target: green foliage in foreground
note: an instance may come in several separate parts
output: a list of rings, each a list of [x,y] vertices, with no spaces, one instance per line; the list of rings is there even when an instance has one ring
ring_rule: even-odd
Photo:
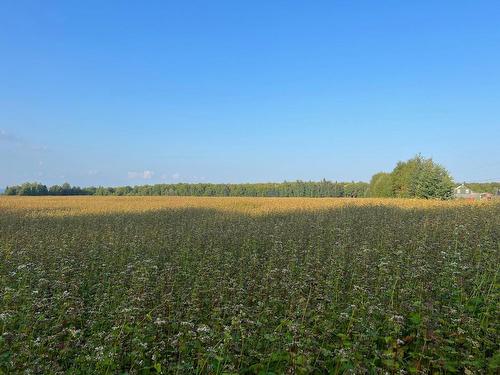
[[[436,210],[408,210],[386,207],[349,207],[331,211],[283,213],[265,216],[247,216],[199,209],[59,218],[17,216],[4,212],[0,217],[0,373],[142,373],[341,373],[351,370],[357,373],[395,372],[403,369],[410,373],[437,371],[441,373],[498,373],[500,364],[498,312],[500,308],[499,269],[500,205],[465,207]]]

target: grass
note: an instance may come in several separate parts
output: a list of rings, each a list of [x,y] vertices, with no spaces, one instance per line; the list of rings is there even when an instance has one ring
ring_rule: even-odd
[[[498,373],[500,364],[499,335],[500,288],[498,278],[500,259],[500,203],[489,203],[381,200],[230,198],[118,197],[1,197],[0,202],[0,373],[346,373]]]

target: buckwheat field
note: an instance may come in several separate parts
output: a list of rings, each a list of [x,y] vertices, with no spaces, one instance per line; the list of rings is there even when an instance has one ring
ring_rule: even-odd
[[[498,277],[500,260],[500,204],[496,202],[440,201],[374,199],[116,197],[0,197],[0,373],[52,374],[127,373],[133,374],[200,373],[372,373],[498,373],[500,366],[499,336],[500,288]]]

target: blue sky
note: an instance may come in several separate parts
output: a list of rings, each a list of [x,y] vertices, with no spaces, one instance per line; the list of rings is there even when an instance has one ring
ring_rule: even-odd
[[[378,171],[390,171],[397,161],[407,159],[419,152],[445,165],[457,181],[500,180],[500,1],[157,1],[6,1],[0,7],[0,186],[35,180],[48,184],[67,182],[80,185],[112,185],[183,182],[248,182],[298,180],[367,180]]]

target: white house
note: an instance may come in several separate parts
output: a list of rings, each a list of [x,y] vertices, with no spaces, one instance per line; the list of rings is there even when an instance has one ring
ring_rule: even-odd
[[[475,199],[479,199],[481,198],[481,194],[473,191],[469,188],[463,183],[453,189],[453,196],[456,198]]]

